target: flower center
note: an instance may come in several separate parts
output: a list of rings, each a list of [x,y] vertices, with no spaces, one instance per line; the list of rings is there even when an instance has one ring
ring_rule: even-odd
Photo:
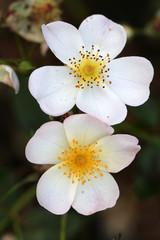
[[[92,76],[94,73],[95,67],[91,65],[86,65],[83,70],[84,71],[84,75],[85,74],[88,76]]]
[[[82,89],[86,86],[91,86],[89,87],[93,88],[93,85],[100,86],[104,88],[105,88],[105,84],[107,83],[111,84],[111,81],[107,81],[108,76],[109,78],[108,72],[110,69],[106,67],[107,65],[110,61],[109,54],[108,54],[104,57],[100,55],[99,54],[100,50],[97,50],[96,54],[94,54],[94,46],[93,44],[90,52],[84,50],[84,46],[82,46],[82,51],[78,52],[80,53],[80,60],[76,60],[75,58],[71,59],[69,59],[70,63],[69,65],[65,63],[65,66],[68,66],[71,70],[70,75],[72,75],[73,74],[77,81],[76,87]]]
[[[74,139],[73,138],[72,145],[73,146],[69,146],[69,149],[62,152],[62,157],[58,157],[58,158],[61,162],[58,168],[60,169],[64,167],[64,175],[67,175],[69,179],[70,178],[72,179],[72,183],[76,182],[75,181],[75,180],[80,181],[83,185],[86,181],[90,181],[91,176],[92,176],[97,179],[97,175],[102,176],[104,175],[101,171],[105,170],[108,166],[101,163],[100,156],[102,152],[102,150],[100,149],[96,151],[94,149],[97,144],[97,142],[91,145],[89,144],[88,146],[84,145],[84,146],[78,144],[80,143]]]
[[[75,162],[78,167],[82,167],[85,166],[86,162],[86,157],[82,155],[77,155],[75,158]]]

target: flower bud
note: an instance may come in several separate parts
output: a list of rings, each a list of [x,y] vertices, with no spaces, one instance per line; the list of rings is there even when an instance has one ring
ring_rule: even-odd
[[[11,87],[15,90],[15,93],[18,93],[19,89],[19,81],[17,76],[14,70],[10,67],[6,65],[0,65],[0,82],[1,82]]]

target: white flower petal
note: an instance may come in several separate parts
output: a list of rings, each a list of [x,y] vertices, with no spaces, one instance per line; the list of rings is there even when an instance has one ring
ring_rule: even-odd
[[[102,177],[97,175],[98,176],[97,178],[91,177],[91,181],[84,183],[86,184],[78,184],[78,185],[74,201],[72,205],[73,208],[78,212],[85,215],[89,215],[94,213],[98,211],[104,210],[108,208],[110,208],[114,206],[119,196],[119,189],[117,184],[113,177],[108,173],[104,172]]]
[[[115,95],[108,87],[104,88],[103,88],[95,86],[93,88],[87,87],[79,92],[77,97],[76,104],[78,108],[85,112],[90,114],[107,123],[110,125],[113,125],[122,122],[125,118],[127,114],[127,110],[125,105],[118,96]]]
[[[36,131],[35,135],[31,138],[26,147],[26,156],[29,161],[33,163],[40,164],[54,164],[59,162],[58,157],[59,155],[60,157],[63,150],[64,152],[64,149],[68,148],[68,141],[65,134],[64,128],[62,123],[54,121],[55,122],[49,122],[44,124]]]
[[[77,186],[76,182],[73,184],[70,178],[63,174],[64,173],[64,169],[58,169],[58,165],[57,165],[53,167],[52,167],[43,174],[38,183],[37,188],[37,197],[39,204],[45,208],[49,211],[55,214],[63,214],[67,212],[70,208],[74,199],[75,194]]]
[[[1,82],[11,87],[15,90],[15,93],[18,93],[19,89],[19,81],[17,76],[15,72],[10,66],[4,65],[0,65],[0,82]]]
[[[114,130],[110,126],[96,118],[90,115],[84,114],[77,114],[69,117],[64,120],[64,127],[68,141],[71,142],[72,142],[73,139],[77,140],[79,143],[84,145],[87,144],[91,144],[98,140],[99,139],[105,136],[110,135],[112,134]]]
[[[75,87],[74,79],[69,75],[69,68],[64,66],[45,66],[47,67],[42,67],[34,71],[31,75],[29,81],[29,89],[31,93],[37,100],[40,105],[40,106],[44,112],[50,115],[54,116],[58,116],[63,114],[69,111],[75,104],[77,92],[80,90]]]
[[[77,60],[80,57],[79,52],[84,44],[82,40],[81,36],[79,32],[73,25],[60,21],[55,21],[57,22],[53,22],[46,25],[42,25],[42,29],[44,37],[51,50],[55,55],[60,60],[65,63],[69,63],[69,59],[75,57]]]
[[[146,59],[142,57],[124,57],[122,58],[116,59],[112,61],[109,65],[110,70],[109,73],[109,80],[113,83],[110,86],[111,90],[120,97],[123,101],[125,103],[132,106],[137,106],[142,104],[148,99],[149,95],[149,85],[152,80],[153,76],[153,68],[150,62]]]
[[[100,158],[103,164],[105,164],[108,166],[107,171],[115,173],[120,171],[124,168],[128,166],[134,159],[137,153],[140,149],[140,146],[136,144],[138,144],[138,140],[136,137],[129,135],[122,134],[118,134],[116,135],[108,136],[103,138],[99,140],[97,145],[94,150],[96,151],[96,149],[101,149],[102,151]]]
[[[126,41],[127,37],[126,36],[126,32],[122,26],[114,22],[102,15],[92,15],[84,20],[81,24],[79,28],[79,30],[82,36],[85,46],[88,50],[91,50],[91,46],[93,45],[97,48],[101,50],[101,55],[104,57],[109,53],[111,59],[115,58],[122,50],[124,48]]]

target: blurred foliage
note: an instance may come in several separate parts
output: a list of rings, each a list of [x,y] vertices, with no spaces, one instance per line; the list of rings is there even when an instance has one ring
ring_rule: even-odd
[[[135,108],[131,108],[131,110],[134,114],[137,119],[138,117],[139,122],[147,127],[153,128],[153,127],[158,125],[160,121],[160,102],[159,104],[157,100],[153,99],[153,97],[150,97],[150,99],[144,104],[140,106]]]
[[[138,197],[144,199],[158,193],[160,190],[159,181],[160,183],[160,163],[159,159],[160,155],[160,131],[159,127],[160,119],[160,103],[151,97],[146,103],[141,106],[137,107],[128,107],[132,115],[132,120],[124,122],[116,127],[115,130],[119,133],[123,131],[125,133],[134,135],[140,140],[140,144],[142,147],[141,151],[138,153],[134,178],[134,184],[136,193]]]
[[[121,233],[120,233],[116,236],[115,237],[113,240],[120,240],[121,238]]]
[[[40,207],[35,207],[34,209],[30,209],[25,215],[25,221],[24,223],[26,231],[24,232],[25,239],[36,240],[34,239],[42,240],[46,239],[49,240],[53,240],[51,239],[57,240],[59,239],[60,231],[59,233],[61,218],[61,216],[57,216],[50,213],[46,211]],[[79,217],[78,214],[70,214],[67,218],[67,226],[69,226],[69,228],[66,234],[67,234],[67,238],[69,238],[73,236],[77,236],[75,234],[82,225],[84,226],[84,217]],[[42,229],[41,225],[42,226],[44,227]]]
[[[41,126],[44,123],[48,121],[49,121],[49,117],[42,111],[37,103],[30,93],[28,89],[28,77],[27,77],[20,75],[19,74],[20,86],[20,90],[19,94],[15,97],[13,99],[13,106],[14,112],[18,125],[23,129],[25,133],[31,137],[31,133]]]
[[[111,1],[105,0],[100,0],[96,1],[90,0],[65,0],[64,3],[66,10],[67,8],[67,14],[69,11],[69,15],[77,22],[77,24],[90,14],[97,13],[103,14],[117,22],[125,22],[132,26],[141,28],[145,26],[146,22],[150,21],[153,17],[156,11],[160,6],[160,1],[158,0],[141,0],[143,1],[136,0],[133,2],[125,0],[120,1],[116,0]],[[76,9],[80,9],[77,12]]]
[[[6,17],[6,22],[9,28],[15,32],[28,41],[40,43],[44,42],[43,33],[42,35],[41,26],[42,24],[46,24],[53,21],[57,21],[61,19],[60,14],[61,16],[61,11],[59,7],[61,0],[29,0],[21,0],[13,2],[9,7],[8,12],[8,13]]]
[[[65,0],[64,3],[65,7],[67,11],[66,12],[76,21],[77,21],[78,25],[82,20],[82,19],[87,18],[85,17],[89,15],[89,8],[87,8],[87,4],[85,3],[88,1],[76,0],[77,1],[71,0]],[[80,11],[75,11],[75,9],[80,9]]]
[[[151,196],[157,194],[160,190],[159,181],[160,183],[160,160],[159,162],[160,154],[160,100],[158,99],[153,99],[153,97],[151,97],[145,104],[137,108],[133,108],[132,110],[142,127],[148,133],[150,133],[150,141],[146,141],[151,143],[150,144],[146,144],[142,148],[141,152],[139,154],[138,160],[136,165],[136,169],[134,183],[136,192],[139,197],[143,199]]]
[[[143,198],[149,197],[155,194],[159,191],[160,191],[160,184],[159,186],[160,178],[160,163],[159,159],[160,155],[160,148],[156,146],[152,145],[148,145],[144,147],[143,147],[139,155],[136,167],[135,179],[134,180],[135,188],[136,192],[140,198],[145,199]]]
[[[5,203],[0,201],[0,237],[8,228],[11,230],[17,235],[19,240],[23,239],[36,240],[34,239],[43,240],[45,239],[50,240],[58,240],[60,234],[59,230],[60,228],[61,216],[54,215],[44,209],[37,204],[37,202],[34,203],[35,196],[35,184],[28,184],[26,180],[27,188],[18,188],[13,192],[5,199]],[[79,232],[81,232],[80,229],[85,229],[88,223],[87,218],[76,213],[72,210],[67,217],[67,229],[66,234],[68,239],[72,239]],[[3,170],[1,172],[1,180],[3,181],[4,187],[0,191],[0,195],[3,196],[6,192],[11,187],[13,182],[17,181],[17,178],[12,170],[8,171]],[[35,180],[35,176],[31,176],[30,181],[37,181],[37,177]],[[35,204],[33,208],[31,204]],[[2,209],[2,202],[4,207]],[[8,178],[11,180],[8,182]],[[28,206],[26,210],[26,205]]]

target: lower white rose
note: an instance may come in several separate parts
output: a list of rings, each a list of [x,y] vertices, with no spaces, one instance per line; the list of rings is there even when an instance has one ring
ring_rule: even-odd
[[[51,164],[50,169],[45,172],[40,179],[37,188],[37,197],[40,204],[49,211],[55,214],[63,214],[67,212],[71,206],[78,212],[85,215],[89,215],[94,213],[114,206],[119,196],[119,187],[110,173],[114,173],[118,172],[130,164],[134,159],[136,154],[140,149],[137,138],[132,136],[123,134],[112,135],[113,131],[113,128],[92,116],[85,114],[79,114],[77,115],[73,115],[64,120],[63,124],[59,122],[49,122],[44,124],[35,134],[28,143],[26,147],[26,156],[29,161],[36,164]]]

